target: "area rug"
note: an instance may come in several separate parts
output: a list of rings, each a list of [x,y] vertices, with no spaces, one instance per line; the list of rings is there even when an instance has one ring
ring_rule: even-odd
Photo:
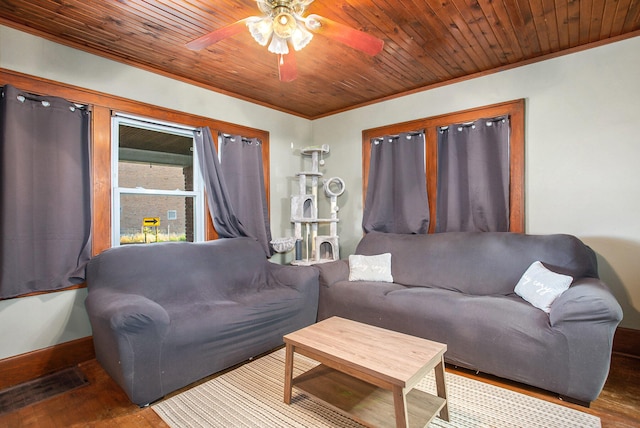
[[[346,427],[361,428],[360,424],[317,402],[294,388],[291,406],[283,402],[284,363],[285,351],[280,349],[175,396],[154,404],[151,408],[172,428],[209,427],[213,428],[248,427],[302,427],[325,428]],[[443,421],[436,417],[428,426],[429,428],[524,427],[585,428],[601,426],[600,419],[592,415],[454,374],[446,373],[447,392],[449,400],[450,422]],[[296,353],[294,361],[294,376],[307,371],[318,363]],[[436,391],[434,376],[430,374],[418,384],[418,389],[431,393]]]

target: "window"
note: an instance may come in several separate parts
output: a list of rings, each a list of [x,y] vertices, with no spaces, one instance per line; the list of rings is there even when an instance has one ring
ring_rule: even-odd
[[[112,242],[115,247],[119,245],[170,241],[184,241],[195,242],[204,240],[205,208],[201,180],[194,148],[193,129],[172,124],[116,114],[112,120],[113,167],[112,172],[113,194],[112,216],[113,232]]]
[[[262,142],[263,156],[264,178],[268,202],[269,200],[269,132],[201,116],[190,114],[109,95],[66,84],[62,84],[37,78],[13,71],[3,69],[0,75],[0,85],[10,84],[32,93],[45,93],[70,100],[74,102],[90,106],[92,119],[90,127],[91,154],[92,220],[91,236],[92,240],[91,254],[96,255],[112,246],[113,235],[120,237],[114,230],[113,216],[114,188],[113,176],[115,153],[113,133],[114,128],[113,111],[123,112],[140,117],[153,117],[160,123],[179,123],[193,128],[206,126],[213,130],[214,135],[220,132],[232,133],[258,139]],[[203,206],[204,213],[204,239],[211,240],[219,238],[207,210]],[[67,289],[83,287],[83,284],[65,288]]]
[[[510,176],[509,187],[509,224],[511,232],[524,232],[525,227],[524,214],[524,99],[512,101],[458,112],[401,123],[363,131],[363,199],[367,192],[371,148],[371,139],[385,135],[392,135],[419,130],[425,130],[425,155],[427,190],[429,203],[430,219],[429,233],[434,233],[436,224],[436,203],[438,167],[437,139],[438,128],[457,123],[471,122],[481,118],[488,118],[509,115],[511,127],[509,139],[509,172]]]

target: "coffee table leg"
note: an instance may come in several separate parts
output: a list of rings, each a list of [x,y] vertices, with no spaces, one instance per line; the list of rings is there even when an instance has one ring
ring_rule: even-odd
[[[284,402],[289,405],[291,401],[292,391],[293,364],[293,359],[294,347],[290,344],[286,344],[285,370],[284,396]]]
[[[396,428],[404,428],[408,427],[408,415],[407,411],[406,400],[403,388],[399,387],[394,387],[392,392],[393,396],[394,405],[396,421]]]
[[[439,414],[440,418],[446,421],[449,421],[448,401],[447,396],[445,380],[445,370],[444,357],[443,356],[440,362],[435,368],[435,375],[437,394],[440,397],[445,399],[446,401],[444,405]]]

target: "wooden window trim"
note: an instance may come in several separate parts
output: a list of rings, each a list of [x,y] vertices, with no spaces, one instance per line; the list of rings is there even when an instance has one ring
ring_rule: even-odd
[[[88,105],[92,111],[91,120],[91,165],[93,201],[92,252],[94,256],[111,247],[111,117],[114,112],[130,114],[193,127],[209,127],[214,137],[220,132],[231,134],[238,134],[248,138],[259,138],[262,142],[263,171],[268,209],[270,213],[270,165],[269,132],[218,120],[135,101],[75,86],[0,68],[0,86],[10,84],[22,90],[38,94],[61,97],[73,102]],[[207,209],[205,223],[205,240],[212,240],[218,237]],[[84,283],[59,290],[27,294],[18,297],[48,293],[84,287]]]
[[[524,128],[525,99],[516,100],[462,111],[364,130],[362,136],[363,206],[365,201],[367,192],[371,151],[370,139],[386,135],[394,135],[399,133],[425,129],[425,144],[427,179],[427,188],[431,220],[428,233],[435,233],[437,178],[437,127],[458,123],[468,122],[481,118],[489,118],[504,115],[510,115],[510,232],[525,233],[525,208],[524,193],[525,189]]]

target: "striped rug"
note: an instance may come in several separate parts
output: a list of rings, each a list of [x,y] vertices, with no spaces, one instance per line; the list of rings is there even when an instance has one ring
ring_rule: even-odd
[[[283,401],[284,349],[280,349],[175,396],[154,404],[152,408],[171,428],[204,427],[210,428],[253,427],[304,427],[323,428],[348,427],[361,428],[360,424],[327,407],[314,401],[294,388],[292,404],[287,406]],[[428,426],[432,428],[521,427],[587,428],[601,426],[600,419],[592,415],[454,374],[446,373],[447,392],[449,400],[450,422],[445,422],[436,417]],[[316,365],[314,360],[295,354],[294,377]],[[430,373],[417,387],[423,391],[435,393],[435,378]]]

